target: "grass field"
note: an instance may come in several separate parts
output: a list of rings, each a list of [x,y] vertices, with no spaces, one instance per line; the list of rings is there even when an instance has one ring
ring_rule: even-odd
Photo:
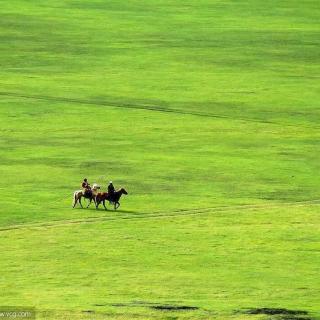
[[[320,81],[319,24],[320,9],[318,1],[259,1],[159,0],[139,1],[73,0],[25,1],[12,0],[1,3],[0,174],[1,178],[0,237],[0,306],[36,307],[37,319],[246,319],[311,320],[320,319],[319,267],[320,263],[319,204]],[[72,195],[85,177],[104,186],[112,178],[117,188],[124,186],[130,194],[122,197],[120,210],[71,209]],[[259,308],[286,309],[276,314],[249,314],[246,310]]]

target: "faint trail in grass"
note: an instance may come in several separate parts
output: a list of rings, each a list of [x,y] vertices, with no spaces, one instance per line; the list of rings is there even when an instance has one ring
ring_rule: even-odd
[[[199,215],[207,213],[211,213],[226,212],[234,210],[247,210],[270,209],[274,209],[286,206],[287,207],[296,207],[308,205],[320,205],[320,199],[312,200],[284,203],[261,204],[225,206],[221,206],[201,208],[185,209],[161,212],[139,213],[139,215],[111,216],[102,216],[88,217],[80,219],[64,220],[54,220],[48,223],[48,222],[31,223],[14,225],[0,228],[0,232],[23,229],[36,228],[42,229],[66,226],[70,226],[76,224],[84,224],[108,221],[154,219],[159,219],[176,218]],[[116,211],[108,211],[113,213]]]
[[[1,92],[0,90],[0,95],[5,96],[28,99],[40,100],[58,102],[64,102],[76,104],[83,104],[99,106],[130,109],[134,109],[152,111],[175,114],[197,116],[209,118],[229,119],[246,122],[250,122],[283,126],[290,127],[295,127],[312,128],[316,129],[316,126],[307,126],[300,124],[296,124],[284,123],[268,120],[264,120],[256,118],[238,117],[234,117],[226,115],[221,115],[210,113],[190,111],[185,111],[171,108],[166,106],[146,105],[139,105],[132,103],[118,103],[110,101],[99,101],[93,100],[81,99],[62,97],[57,97],[38,95],[29,95],[11,92]]]

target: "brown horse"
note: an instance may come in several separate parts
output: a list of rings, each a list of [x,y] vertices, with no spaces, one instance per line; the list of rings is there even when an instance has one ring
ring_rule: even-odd
[[[106,200],[114,204],[114,209],[116,210],[120,205],[119,201],[122,195],[123,194],[127,195],[128,194],[126,190],[123,188],[121,188],[121,189],[115,192],[111,195],[110,196],[107,192],[99,193],[97,194],[95,198],[96,209],[98,209],[99,204],[102,203],[105,209],[106,211],[107,209],[105,203]]]

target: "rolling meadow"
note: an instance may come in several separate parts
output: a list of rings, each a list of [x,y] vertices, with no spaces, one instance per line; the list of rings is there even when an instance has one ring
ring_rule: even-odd
[[[0,175],[1,179],[0,234],[0,306],[35,307],[37,319],[155,319],[320,320],[319,265],[320,261],[319,204],[320,81],[319,24],[320,8],[317,1],[287,1],[151,0],[147,1],[99,0],[29,1],[12,0],[1,3],[0,36],[0,84]],[[121,198],[119,210],[72,207],[72,198],[85,176],[91,184],[97,182],[105,191],[109,179],[129,192]]]

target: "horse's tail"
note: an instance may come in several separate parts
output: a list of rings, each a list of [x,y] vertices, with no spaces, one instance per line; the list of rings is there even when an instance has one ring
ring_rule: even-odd
[[[73,200],[72,207],[74,207],[76,203],[77,195],[77,191],[75,191],[73,196]]]

